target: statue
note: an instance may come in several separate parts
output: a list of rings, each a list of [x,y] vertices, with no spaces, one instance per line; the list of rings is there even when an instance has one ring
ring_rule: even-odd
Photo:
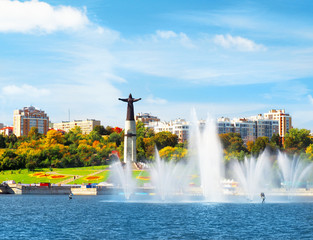
[[[129,97],[125,99],[121,99],[121,98],[118,99],[124,102],[128,102],[127,112],[127,116],[126,120],[135,120],[134,117],[134,110],[133,103],[138,101],[142,99],[140,98],[136,99],[132,98],[132,94],[129,94]]]

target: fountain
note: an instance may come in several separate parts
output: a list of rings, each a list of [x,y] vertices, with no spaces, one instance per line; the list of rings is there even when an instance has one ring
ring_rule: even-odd
[[[279,152],[277,162],[278,162],[280,177],[281,175],[281,182],[285,189],[292,193],[293,192],[294,192],[296,188],[298,188],[301,184],[304,185],[304,181],[306,182],[307,178],[309,174],[312,169],[312,163],[306,163],[303,161],[298,157],[294,156],[291,160],[286,154]]]
[[[136,183],[132,176],[132,168],[130,160],[125,162],[127,163],[123,164],[119,161],[112,165],[112,174],[113,182],[115,186],[122,189],[126,200],[130,199],[131,196],[134,192],[136,187]]]
[[[190,156],[191,160],[197,163],[198,170],[200,177],[201,187],[204,198],[208,201],[221,202],[224,198],[221,183],[224,177],[223,153],[221,144],[217,133],[217,129],[215,121],[209,116],[204,126],[200,125],[197,119],[195,111],[192,111],[192,126],[191,130],[189,151],[191,152]]]
[[[150,165],[150,170],[151,182],[155,189],[156,193],[162,201],[166,200],[171,199],[175,196],[182,196],[186,191],[187,193],[187,189],[189,182],[189,177],[191,168],[187,165],[182,163],[167,162],[161,159],[156,148],[155,153],[155,163]]]
[[[195,111],[192,112],[192,123],[190,127],[189,146],[188,152],[189,157],[187,163],[175,163],[175,161],[165,161],[161,159],[156,149],[155,154],[155,162],[150,165],[151,188],[136,188],[136,183],[132,176],[132,166],[136,158],[136,130],[133,109],[133,103],[141,99],[133,99],[131,93],[127,99],[118,99],[128,103],[126,124],[124,158],[124,166],[119,162],[112,165],[112,177],[117,188],[121,187],[126,199],[130,199],[132,194],[138,191],[148,192],[153,191],[158,198],[163,201],[172,199],[183,198],[189,195],[201,193],[205,201],[214,202],[220,202],[225,201],[225,194],[221,183],[230,181],[224,181],[225,170],[224,164],[223,151],[217,131],[216,123],[212,118],[208,117],[206,122],[199,123]],[[251,201],[262,192],[269,191],[273,174],[273,165],[269,163],[270,155],[265,150],[258,158],[254,157],[247,158],[242,162],[234,160],[231,171],[240,186],[239,193],[245,196]],[[282,183],[283,182],[288,190],[293,190],[297,188],[301,182],[305,180],[312,168],[312,164],[306,164],[298,158],[291,160],[286,155],[279,152],[277,160]],[[199,176],[200,186],[189,187],[191,175]]]
[[[235,178],[239,183],[242,189],[242,193],[246,196],[249,201],[253,201],[256,196],[259,196],[260,192],[265,192],[266,188],[270,185],[271,173],[271,168],[269,162],[269,155],[267,151],[265,151],[257,158],[253,157],[249,158],[246,157],[242,163],[236,160],[232,163],[233,173]]]

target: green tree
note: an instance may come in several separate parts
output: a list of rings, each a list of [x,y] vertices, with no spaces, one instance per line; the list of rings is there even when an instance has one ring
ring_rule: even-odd
[[[95,131],[100,135],[109,135],[113,132],[111,130],[113,129],[110,127],[104,128],[104,126],[100,125],[99,125],[94,127],[94,131]]]
[[[88,134],[88,138],[92,141],[91,142],[97,141],[101,141],[102,139],[101,133],[100,135],[99,132],[94,130],[92,131]]]
[[[239,133],[228,133],[224,134],[220,134],[219,136],[222,144],[225,151],[229,153],[235,152],[239,152],[238,153],[242,151],[247,152],[247,150],[241,137]]]
[[[6,139],[1,133],[0,136],[0,148],[6,148]]]
[[[253,154],[257,154],[258,155],[259,153],[264,151],[267,146],[269,142],[269,138],[267,137],[261,137],[257,138],[253,145],[251,149],[251,151]]]
[[[312,141],[310,137],[310,131],[311,130],[294,128],[289,130],[289,133],[286,134],[285,137],[284,145],[285,149],[291,152],[304,152],[308,146],[312,143]]]
[[[112,132],[109,136],[109,142],[115,142],[117,147],[121,144],[122,140],[121,134],[115,133],[117,132]]]

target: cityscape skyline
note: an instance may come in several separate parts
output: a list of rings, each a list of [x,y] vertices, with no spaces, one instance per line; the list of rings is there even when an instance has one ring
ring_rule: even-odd
[[[68,121],[68,111],[71,110],[71,119],[99,119],[103,125],[124,126],[125,105],[117,100],[132,93],[134,97],[141,97],[142,101],[135,106],[135,112],[150,112],[165,120],[174,119],[178,117],[189,119],[191,109],[195,108],[200,118],[205,119],[208,113],[217,118],[221,116],[234,117],[248,116],[266,112],[269,109],[286,109],[293,117],[293,126],[313,130],[312,67],[313,63],[311,26],[313,22],[312,10],[313,3],[307,0],[296,4],[292,1],[226,1],[210,2],[201,0],[193,1],[160,1],[156,3],[136,1],[69,1],[16,1],[2,0],[0,4],[0,42],[2,49],[0,60],[0,122],[9,125],[13,124],[12,114],[15,109],[33,105],[46,111],[54,122]]]

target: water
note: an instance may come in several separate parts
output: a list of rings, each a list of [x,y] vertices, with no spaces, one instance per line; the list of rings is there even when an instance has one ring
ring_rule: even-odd
[[[74,196],[73,200],[68,200],[68,196],[28,196],[0,195],[0,218],[1,225],[0,232],[0,239],[312,239],[313,233],[313,202],[282,202],[261,204],[231,203],[213,203],[193,202],[185,203],[131,202],[114,202],[103,196]]]
[[[155,163],[150,165],[150,169],[149,170],[151,178],[151,184],[155,187],[155,191],[161,200],[171,199],[175,195],[181,195],[186,192],[189,185],[189,177],[191,173],[191,170],[188,164],[181,163],[167,162],[161,159],[157,150],[156,149],[155,159]]]
[[[190,132],[189,151],[191,152],[190,157],[190,161],[197,163],[199,175],[200,175],[201,187],[203,192],[203,196],[210,201],[223,201],[223,197],[221,183],[224,177],[223,152],[222,148],[217,132],[217,127],[215,121],[211,118],[209,116],[205,123],[205,126],[200,126],[195,112],[194,110],[192,114],[193,124]]]
[[[295,156],[291,159],[285,154],[279,152],[277,162],[278,162],[279,170],[280,170],[281,182],[287,190],[293,191],[298,187],[301,185],[306,185],[307,178],[308,178],[310,173],[312,173],[312,163],[307,163],[303,161]]]
[[[111,170],[112,172],[112,180],[114,184],[116,187],[120,187],[123,191],[125,198],[125,199],[129,199],[130,197],[133,193],[136,187],[136,182],[134,178],[133,180],[132,173],[132,165],[130,161],[128,161],[123,165],[122,163],[118,162],[114,163]]]
[[[265,192],[270,184],[271,176],[271,167],[269,163],[269,154],[265,151],[260,155],[258,159],[253,157],[249,158],[245,158],[243,162],[234,161],[232,165],[232,169],[234,177],[239,181],[242,190],[249,200],[253,201],[252,200],[260,195],[261,192]]]

